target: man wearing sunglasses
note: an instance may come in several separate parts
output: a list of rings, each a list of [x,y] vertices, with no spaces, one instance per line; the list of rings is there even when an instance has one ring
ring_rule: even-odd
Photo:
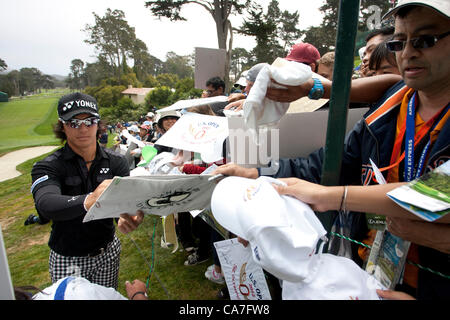
[[[33,195],[37,211],[46,218],[52,220],[52,229],[49,241],[50,252],[49,269],[53,284],[60,279],[70,275],[81,276],[96,284],[117,289],[121,243],[115,235],[114,219],[105,219],[82,223],[85,214],[111,182],[114,176],[129,176],[129,166],[124,157],[100,146],[97,140],[101,125],[97,102],[92,96],[76,92],[62,97],[58,103],[58,112],[59,120],[54,129],[55,135],[65,143],[63,147],[33,166],[31,191]],[[118,229],[125,234],[133,230],[143,221],[143,213],[139,211],[133,216],[124,213],[117,221]]]
[[[374,167],[370,164],[370,159],[374,162],[389,183],[409,181],[437,167],[450,159],[450,127],[449,123],[450,79],[450,1],[446,0],[428,0],[420,1],[400,0],[397,6],[388,13],[384,18],[395,17],[395,29],[392,41],[387,45],[389,49],[395,51],[396,59],[402,80],[390,88],[379,100],[355,126],[347,136],[344,146],[340,181],[340,185],[363,185],[376,184],[373,178]],[[435,271],[434,273],[409,264],[405,266],[403,285],[398,290],[405,291],[420,299],[450,299],[450,282],[448,278],[450,267],[450,244],[446,235],[450,233],[450,224],[438,220],[432,223],[411,220],[406,218],[385,218],[388,231],[412,243],[407,259]],[[320,183],[324,152],[323,148],[305,158],[289,159],[280,159],[277,172],[273,177],[296,177],[316,183]],[[308,94],[315,86],[313,80],[305,85],[283,89],[268,88],[266,97],[275,101],[290,102]],[[369,217],[359,212],[349,212],[350,238],[363,242],[367,241]],[[264,173],[264,169],[245,169],[231,164],[220,167],[214,174],[218,173],[255,178]],[[362,266],[364,253],[360,246],[352,244],[352,258]],[[329,96],[331,83],[324,82],[324,96]],[[369,77],[370,81],[378,81],[379,77]],[[371,95],[366,102],[376,102]],[[368,206],[364,203],[360,202],[361,209]],[[352,87],[351,99],[355,94]],[[334,249],[330,244],[332,253]]]

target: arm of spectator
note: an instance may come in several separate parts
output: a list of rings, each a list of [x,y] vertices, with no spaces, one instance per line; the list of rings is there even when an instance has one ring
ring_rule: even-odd
[[[234,94],[230,94],[228,98],[228,102],[233,102],[244,99],[247,97],[244,94],[240,93],[232,93]]]
[[[230,103],[226,106],[225,106],[224,110],[229,110],[231,109],[235,111],[239,111],[243,109],[243,105],[245,101],[245,99],[241,99],[243,100],[240,100]]]
[[[408,294],[403,292],[397,291],[387,290],[383,290],[377,289],[376,291],[379,297],[386,300],[416,300],[415,298]]]
[[[401,76],[392,74],[383,75],[361,78],[352,80],[351,85],[350,102],[371,103],[376,102],[382,97],[386,90],[402,79]],[[282,102],[293,102],[303,97],[307,96],[314,84],[313,80],[311,79],[299,86],[285,86],[287,89],[268,88],[267,91],[266,97],[272,100]],[[324,88],[324,94],[323,98],[329,99],[331,95],[332,82],[327,80],[321,80]]]
[[[386,220],[386,224],[388,229],[391,233],[411,242],[424,246],[429,247],[444,253],[450,254],[450,224],[437,223],[433,223],[421,221],[417,221],[401,218],[388,218]]]
[[[125,282],[125,286],[128,298],[128,299],[133,300],[148,300],[147,294],[146,293],[147,289],[145,283],[137,279],[131,282],[127,281]]]
[[[259,177],[258,170],[255,168],[245,168],[240,166],[233,163],[228,163],[219,167],[213,172],[210,174],[214,175],[221,174],[225,176],[238,176],[246,178],[255,179]]]
[[[371,213],[382,215],[393,218],[399,218],[411,220],[419,222],[423,222],[424,220],[399,206],[386,195],[386,193],[406,183],[393,183],[369,186],[347,186],[347,194],[344,201],[344,186],[334,186],[330,187],[312,183],[307,181],[296,178],[279,179],[285,182],[288,186],[274,186],[280,194],[290,195],[310,205],[314,210],[319,211],[339,210],[343,206],[347,210],[351,211]],[[432,224],[446,224],[450,223],[450,215],[447,215],[437,220]]]

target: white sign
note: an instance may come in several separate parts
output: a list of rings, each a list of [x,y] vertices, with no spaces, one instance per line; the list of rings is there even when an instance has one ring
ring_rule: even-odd
[[[220,102],[224,102],[228,101],[228,97],[226,96],[214,96],[216,97],[202,98],[184,100],[180,100],[178,101],[174,104],[165,108],[157,110],[157,113],[162,113],[164,112],[178,110],[192,108],[192,107],[208,105],[214,103]]]
[[[250,246],[246,248],[234,238],[214,243],[221,265],[222,272],[223,272],[231,300],[271,300],[270,292],[262,269],[254,260]]]
[[[311,153],[321,147],[325,146],[329,110],[319,110],[314,112],[294,113],[287,113],[281,119],[277,129],[273,129],[266,131],[260,131],[259,141],[262,142],[259,146],[254,141],[252,132],[247,128],[243,117],[228,117],[228,121],[231,161],[245,167],[266,167],[269,161],[278,160],[277,157],[282,158],[289,158],[306,157]],[[368,109],[366,108],[360,108],[356,109],[349,109],[348,111],[346,132],[348,133],[361,118]]]
[[[226,50],[222,49],[205,48],[197,47],[195,49],[195,70],[194,74],[195,84],[195,88],[202,89],[206,89],[206,81],[213,77],[218,77],[224,80],[225,72],[226,54]]]
[[[199,153],[203,161],[207,163],[211,163],[222,159],[223,143],[228,136],[228,122],[227,118],[193,113],[186,113],[174,124],[172,128],[163,135],[155,144],[166,146],[182,150]]]
[[[0,300],[15,300],[14,292],[7,258],[6,251],[4,244],[1,228],[0,225]]]

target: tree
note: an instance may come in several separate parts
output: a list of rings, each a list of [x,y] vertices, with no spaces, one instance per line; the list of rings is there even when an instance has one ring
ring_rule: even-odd
[[[186,21],[186,19],[180,15],[181,8],[187,4],[195,4],[200,6],[208,12],[213,17],[216,27],[218,45],[219,49],[225,49],[227,52],[227,57],[225,67],[225,83],[228,83],[232,45],[232,26],[229,18],[231,14],[242,14],[244,8],[248,7],[252,0],[178,0],[170,0],[172,1],[163,0],[145,1],[145,7],[149,8],[155,16],[168,18],[172,21]]]
[[[156,88],[148,93],[145,99],[145,102],[146,108],[150,110],[151,107],[155,107],[159,109],[159,108],[171,105],[173,100],[172,99],[173,92],[172,92],[171,88],[170,88],[166,86],[162,86],[157,88]]]
[[[255,60],[251,53],[246,50],[246,49],[237,47],[239,48],[233,48],[231,59],[231,63],[230,72],[233,76],[235,80],[239,79],[240,75],[241,77],[242,72],[250,68],[255,64]]]
[[[72,59],[70,69],[71,71],[68,76],[67,83],[69,84],[69,88],[74,89],[78,91],[85,86],[84,62],[80,59]]]
[[[361,7],[359,20],[358,27],[358,31],[364,31],[371,30],[375,28],[381,28],[381,19],[384,14],[389,10],[391,5],[389,0],[364,0],[360,2]]]
[[[176,74],[172,74],[164,73],[156,76],[156,80],[158,81],[161,86],[165,86],[171,88],[175,88],[176,84],[179,80],[179,78]]]
[[[129,25],[125,18],[124,12],[120,10],[112,10],[108,8],[104,17],[100,17],[94,13],[95,21],[95,25],[86,25],[84,30],[88,35],[88,39],[85,40],[86,43],[94,45],[99,54],[99,56],[110,64],[113,68],[117,79],[120,79],[126,59],[133,57],[133,49],[135,49],[136,40],[135,29]]]
[[[132,58],[134,61],[133,71],[136,75],[138,80],[143,81],[148,74],[151,74],[154,68],[153,65],[154,61],[148,51],[146,44],[140,39],[136,39],[132,51]]]
[[[299,16],[298,12],[290,13],[286,10],[282,12],[279,8],[279,4],[277,0],[273,0],[269,3],[266,14],[262,7],[258,4],[253,5],[247,9],[249,17],[245,19],[240,28],[235,30],[242,34],[255,37],[257,45],[252,51],[252,54],[255,58],[255,62],[263,62],[272,63],[278,57],[282,57],[286,56],[288,50],[300,36],[301,34],[297,27]]]
[[[160,86],[160,84],[152,74],[148,75],[144,81],[143,86],[147,88],[154,88]]]
[[[105,108],[100,108],[100,114],[103,119],[110,123],[114,123],[118,121],[133,119],[136,119],[133,111],[138,107],[133,103],[131,99],[127,97],[121,97],[117,102],[114,108],[109,107]]]
[[[164,64],[164,69],[165,73],[176,74],[180,79],[194,76],[193,61],[192,56],[180,56],[173,52],[168,52],[166,55],[166,60]]]
[[[2,59],[0,57],[0,71],[2,71],[6,70],[8,66],[7,66],[6,62]]]
[[[91,63],[86,63],[84,70],[85,80],[87,86],[96,86],[100,84],[101,80],[110,77],[114,77],[114,70],[102,56],[98,56],[97,62]]]
[[[319,27],[312,27],[303,31],[305,34],[304,42],[310,43],[317,47],[320,53],[323,54],[326,52],[334,50],[335,46],[337,30],[338,17],[340,1],[338,0],[326,0],[324,4],[319,9],[323,14],[323,21]],[[378,23],[384,13],[386,13],[390,5],[391,0],[362,0],[360,6],[360,13],[358,27],[359,32],[365,31],[369,28],[378,28],[382,25],[378,24]]]

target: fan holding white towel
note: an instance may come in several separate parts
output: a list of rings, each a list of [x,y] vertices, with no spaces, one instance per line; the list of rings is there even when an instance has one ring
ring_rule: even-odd
[[[275,128],[280,120],[287,111],[289,107],[289,103],[276,102],[265,97],[266,93],[268,87],[274,87],[281,88],[285,85],[292,86],[297,86],[303,84],[311,78],[312,74],[311,68],[304,64],[283,59],[277,59],[273,65],[268,64],[261,69],[251,90],[243,105],[245,124],[253,133],[258,142],[259,133],[261,129],[268,129]],[[279,86],[271,81],[273,80],[282,86]]]

